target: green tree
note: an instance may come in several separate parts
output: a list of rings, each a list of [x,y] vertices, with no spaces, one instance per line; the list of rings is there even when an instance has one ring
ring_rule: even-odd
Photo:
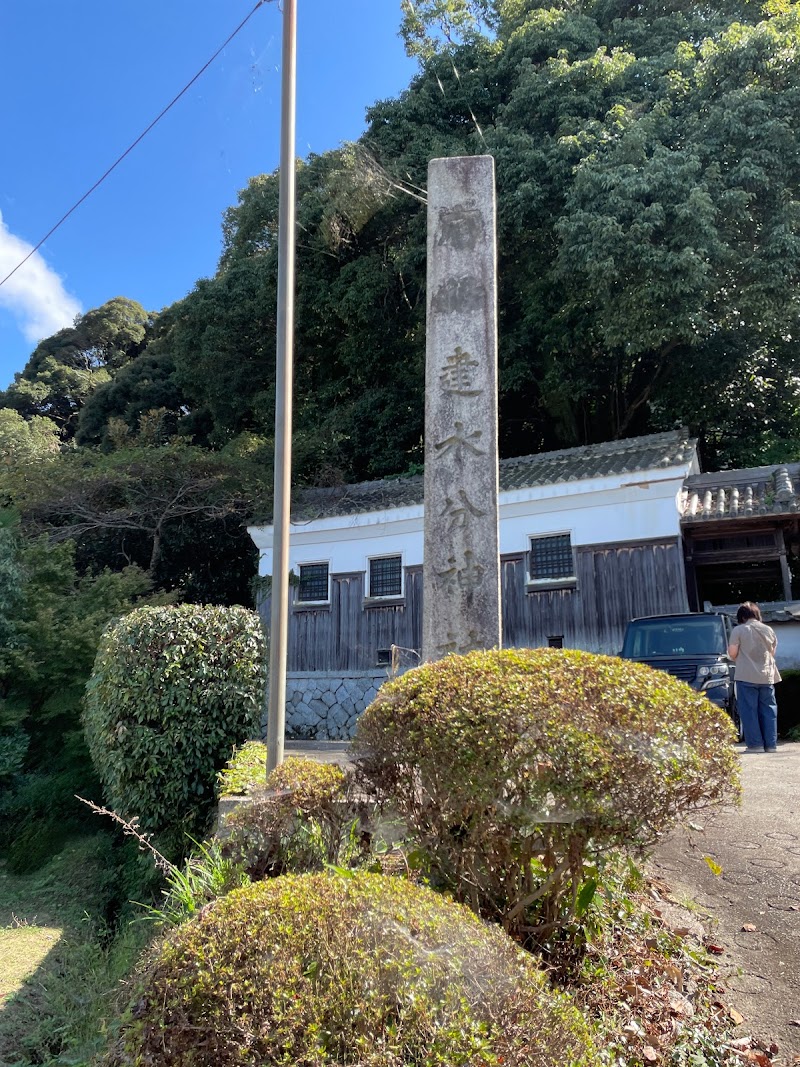
[[[44,416],[49,418],[58,426],[65,440],[73,436],[81,407],[97,386],[109,381],[117,370],[144,350],[151,317],[137,302],[121,297],[117,297],[79,317],[73,326],[59,331],[39,344],[25,366],[5,393],[0,393],[0,406],[13,408],[26,417]]]
[[[45,537],[27,542],[8,513],[0,527],[0,777],[11,771],[10,781],[3,782],[0,841],[13,869],[31,869],[48,859],[72,833],[82,830],[87,820],[73,794],[100,796],[80,727],[81,701],[102,632],[110,621],[130,611],[137,603],[160,602],[149,594],[152,585],[141,569],[131,565],[116,574],[108,570],[80,575],[75,563],[75,546],[71,541],[52,546]]]
[[[137,436],[142,428],[142,421],[155,411],[162,413],[161,428],[165,440],[183,431],[188,411],[183,393],[176,381],[174,361],[169,354],[159,353],[157,341],[149,344],[142,354],[125,365],[107,382],[98,386],[87,399],[80,412],[75,440],[78,445],[102,446],[105,450],[114,446],[114,426],[124,425],[130,435]]]
[[[214,453],[178,440],[160,445],[157,414],[149,441],[147,419],[139,436],[128,435],[125,425],[118,427],[118,448],[108,453],[83,448],[63,454],[50,464],[27,465],[7,480],[27,537],[45,535],[51,545],[74,541],[79,571],[93,573],[108,568],[116,571],[135,563],[161,590],[179,590],[184,597],[223,603],[250,602],[249,584],[255,573],[255,551],[243,525],[251,510],[247,500],[262,495],[263,452],[258,444],[253,452],[237,453],[235,442],[223,453]]]
[[[135,600],[150,592],[152,584],[140,568],[130,566],[117,573],[109,571],[81,576],[75,568],[75,543],[50,544],[45,536],[27,543],[6,528],[3,554],[14,573],[14,595],[0,601],[0,619],[12,638],[0,650],[0,695],[29,716],[57,717],[63,713],[70,715],[79,704],[83,687],[90,672],[100,634],[110,620],[129,611]]]
[[[39,416],[26,420],[15,410],[8,408],[0,408],[0,470],[10,468],[20,463],[55,455],[59,450],[59,438],[58,427],[50,419]]]
[[[656,430],[683,422],[704,433],[707,461],[754,462],[797,434],[798,200],[799,32],[797,3],[732,0],[700,5],[685,0],[538,2],[531,0],[430,0],[404,8],[403,34],[421,69],[404,94],[370,108],[368,129],[359,142],[299,164],[297,357],[295,406],[296,478],[316,481],[400,473],[421,460],[425,294],[425,186],[428,161],[432,156],[491,152],[497,163],[500,288],[500,415],[502,452],[509,455]],[[255,177],[223,220],[224,250],[218,271],[172,311],[161,342],[173,359],[198,438],[219,445],[242,431],[270,434],[274,383],[273,359],[278,175]],[[755,391],[729,412],[730,399]]]

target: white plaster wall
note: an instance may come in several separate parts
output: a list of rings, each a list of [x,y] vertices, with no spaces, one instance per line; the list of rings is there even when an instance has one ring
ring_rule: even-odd
[[[792,622],[788,621],[784,623],[771,621],[769,625],[774,629],[778,643],[776,655],[776,662],[780,670],[800,669],[800,622]]]
[[[686,467],[674,468],[500,493],[500,554],[528,550],[528,537],[551,533],[571,533],[572,545],[636,542],[655,538],[680,536],[678,498],[686,473]],[[290,544],[290,567],[296,570],[299,563],[328,562],[331,573],[366,571],[368,557],[401,553],[404,567],[423,564],[423,507],[416,506],[356,515],[332,517],[292,526]],[[272,568],[272,526],[248,528],[260,552],[259,574],[270,575]]]

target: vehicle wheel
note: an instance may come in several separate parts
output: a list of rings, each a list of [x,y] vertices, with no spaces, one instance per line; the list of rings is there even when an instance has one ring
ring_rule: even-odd
[[[730,713],[737,732],[737,742],[744,742],[744,733],[735,698],[731,704]]]

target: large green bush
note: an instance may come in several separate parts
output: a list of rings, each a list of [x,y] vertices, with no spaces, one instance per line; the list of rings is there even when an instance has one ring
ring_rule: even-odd
[[[354,748],[365,781],[381,800],[395,809],[425,854],[431,876],[484,916],[501,921],[516,936],[538,935],[568,920],[591,900],[592,885],[585,872],[587,862],[608,848],[646,846],[684,813],[737,796],[737,760],[731,744],[735,736],[729,717],[684,683],[642,665],[583,652],[538,649],[479,652],[446,658],[411,671],[383,687],[358,724]]]
[[[216,775],[234,748],[257,731],[264,695],[264,639],[258,615],[244,608],[184,605],[176,607],[138,609],[108,629],[103,636],[85,698],[84,723],[87,741],[109,805],[128,817],[137,817],[143,827],[154,831],[181,829],[196,833],[214,802]]]
[[[488,927],[466,909],[403,879],[364,874],[349,877],[316,874],[284,877],[236,890],[169,935],[145,967],[120,1039],[108,1062],[116,1067],[156,1064],[172,1067],[232,1067],[240,1064],[311,1066],[331,1064],[365,1067],[457,1067],[471,1065],[515,1067],[567,1067],[596,1062],[585,1023],[567,999],[550,991],[546,978],[498,927]]]

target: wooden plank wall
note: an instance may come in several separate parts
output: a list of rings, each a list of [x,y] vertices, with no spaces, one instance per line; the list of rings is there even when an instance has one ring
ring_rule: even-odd
[[[504,645],[511,647],[535,647],[548,644],[548,637],[562,636],[565,648],[578,648],[615,654],[621,650],[626,624],[632,618],[645,615],[689,611],[680,542],[676,540],[626,546],[589,546],[576,549],[576,584],[574,588],[535,592],[527,591],[525,582],[527,566],[525,554],[503,557],[501,564],[503,596],[503,623]]]
[[[688,611],[681,544],[675,540],[625,546],[590,546],[576,549],[577,584],[572,588],[533,592],[526,590],[526,554],[504,556],[501,561],[504,645],[522,647],[546,645],[550,636],[564,636],[564,647],[615,653],[621,648],[625,627],[630,618],[643,615]],[[374,606],[364,601],[364,574],[358,573],[332,575],[331,605],[314,609],[292,605],[288,670],[293,671],[371,670],[377,664],[377,649],[387,649],[392,645],[420,649],[422,614],[422,567],[412,567],[405,572],[405,601],[384,606]],[[260,604],[261,615],[269,624],[269,599]]]

